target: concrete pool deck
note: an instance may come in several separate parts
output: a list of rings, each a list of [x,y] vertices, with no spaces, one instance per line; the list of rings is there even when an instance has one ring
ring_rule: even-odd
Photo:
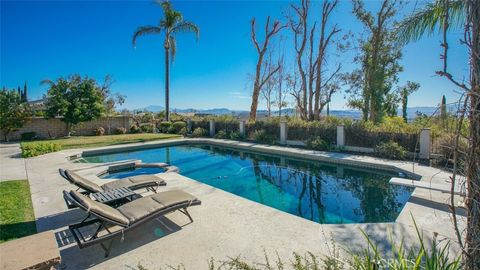
[[[442,184],[448,183],[449,174],[438,169],[410,162],[385,160],[373,157],[336,153],[330,153],[277,146],[268,146],[251,143],[209,139],[178,139],[91,149],[66,150],[25,160],[31,191],[38,231],[54,230],[59,244],[64,269],[122,269],[135,268],[139,263],[148,269],[184,264],[186,269],[207,269],[208,259],[222,260],[240,255],[248,261],[263,262],[264,252],[276,259],[276,251],[286,262],[292,258],[292,252],[303,253],[309,251],[319,255],[328,255],[332,250],[332,237],[338,248],[359,249],[367,244],[360,230],[364,230],[382,249],[389,249],[389,236],[399,239],[404,238],[407,244],[416,243],[417,237],[411,215],[415,216],[415,221],[426,238],[431,239],[436,232],[439,240],[451,239],[455,243],[455,237],[448,207],[449,194],[417,188],[394,223],[347,224],[319,224],[260,204],[174,173],[162,174],[169,184],[161,190],[181,189],[191,193],[203,201],[201,206],[192,207],[189,211],[195,221],[191,225],[182,213],[173,213],[149,222],[126,235],[123,244],[116,238],[110,257],[104,258],[102,249],[98,246],[79,250],[67,229],[67,225],[81,220],[85,216],[79,209],[67,210],[61,192],[75,188],[58,175],[58,168],[74,169],[100,183],[96,173],[105,169],[105,164],[70,162],[68,157],[86,152],[109,152],[135,148],[146,148],[184,143],[203,143],[218,144],[250,150],[350,164],[367,163],[366,167],[398,169],[420,175],[421,181]],[[465,223],[464,213],[460,208],[458,217],[462,230]],[[456,245],[452,245],[452,252],[456,252]]]

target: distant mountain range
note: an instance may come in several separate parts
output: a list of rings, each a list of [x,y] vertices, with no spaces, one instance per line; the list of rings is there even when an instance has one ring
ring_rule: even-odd
[[[198,109],[191,108],[183,109],[175,108],[170,110],[171,112],[182,113],[196,113],[216,115],[231,115],[236,116],[240,118],[248,118],[249,111],[243,110],[231,110],[227,108]],[[407,118],[412,119],[416,117],[417,113],[421,113],[429,116],[433,115],[438,112],[437,107],[411,107],[407,109]],[[357,110],[330,110],[330,115],[344,118],[359,119],[361,118],[361,111]],[[155,105],[151,105],[137,110],[135,111],[147,111],[157,113],[164,110],[164,106]],[[282,109],[282,115],[295,115],[295,110],[291,108]],[[264,110],[258,110],[257,113],[258,117],[261,118],[266,117],[268,111]],[[449,106],[447,111],[455,111],[455,106]],[[272,111],[272,115],[278,115],[278,111]],[[399,110],[398,114],[401,115],[401,110]],[[326,114],[326,111],[322,112]]]

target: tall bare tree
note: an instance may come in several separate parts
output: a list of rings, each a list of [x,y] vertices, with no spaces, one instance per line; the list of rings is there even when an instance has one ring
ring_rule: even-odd
[[[270,16],[268,16],[265,26],[265,38],[262,44],[258,43],[255,28],[256,23],[255,18],[252,19],[251,24],[251,37],[258,54],[258,58],[257,62],[253,88],[251,109],[250,110],[250,121],[255,121],[257,112],[259,95],[262,88],[272,75],[278,71],[280,67],[278,66],[267,72],[263,72],[262,66],[264,65],[264,58],[269,46],[268,46],[271,39],[280,31],[285,27],[279,21],[275,21],[271,26],[270,23]]]
[[[272,75],[265,83],[260,92],[261,92],[262,98],[265,100],[267,109],[267,116],[271,118],[271,112],[272,106],[274,103],[274,99],[275,97],[273,96],[275,88],[277,83],[277,79],[275,75]],[[278,65],[274,63],[273,54],[274,49],[270,49],[266,58],[264,62],[264,69],[263,74],[268,74],[273,71],[273,70],[278,68],[278,71],[274,73],[278,73],[280,69],[280,64],[278,64]]]
[[[314,105],[313,116],[316,121],[320,118],[320,114],[325,105],[329,103],[333,94],[338,88],[330,84],[332,81],[338,74],[341,68],[341,64],[338,64],[336,70],[330,75],[324,76],[326,67],[326,55],[328,48],[332,43],[332,39],[336,34],[340,32],[336,24],[331,29],[327,29],[327,24],[332,11],[338,6],[338,0],[332,1],[324,1],[322,6],[320,30],[320,36],[318,46],[318,53],[316,63],[317,63],[316,76]]]
[[[308,101],[307,98],[307,75],[304,66],[304,55],[308,39],[308,17],[310,4],[310,0],[301,0],[300,6],[291,4],[291,8],[294,12],[295,16],[289,16],[289,25],[294,35],[294,47],[296,54],[295,61],[296,59],[296,67],[297,73],[293,74],[298,75],[300,81],[297,88],[293,89],[292,94],[296,101],[298,110],[302,119],[308,119],[307,110]]]

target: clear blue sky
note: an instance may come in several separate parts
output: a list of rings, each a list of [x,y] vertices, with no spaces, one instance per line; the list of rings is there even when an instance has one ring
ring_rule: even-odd
[[[164,55],[161,36],[148,36],[139,38],[136,49],[132,47],[131,38],[137,26],[157,23],[162,14],[160,7],[148,1],[49,1],[1,1],[1,29],[0,86],[13,87],[22,86],[27,80],[30,99],[41,98],[47,89],[39,83],[43,78],[53,79],[75,73],[91,76],[101,81],[107,73],[112,75],[115,81],[111,90],[127,96],[125,107],[132,109],[164,104]],[[251,89],[248,79],[255,67],[256,53],[250,39],[250,19],[256,17],[260,27],[268,15],[281,20],[289,5],[289,1],[173,1],[174,7],[183,13],[185,18],[197,24],[202,29],[198,43],[192,34],[178,35],[176,58],[172,68],[171,87],[171,107],[176,108],[212,108],[249,109]],[[421,83],[420,91],[411,96],[409,106],[432,106],[438,104],[444,93],[450,102],[459,95],[453,92],[454,88],[447,80],[437,77],[434,72],[441,67],[440,54],[440,36],[432,36],[404,47],[402,64],[405,70],[400,76],[400,81],[412,80]],[[467,52],[457,42],[460,37],[456,32],[450,36],[451,44],[450,66],[455,75],[467,76]],[[342,1],[333,19],[344,30],[358,34],[363,30],[352,14],[350,1]],[[342,61],[346,71],[353,69],[352,52],[332,58],[331,62]],[[343,93],[338,93],[333,99],[331,109],[346,109]],[[407,14],[424,3],[411,1],[402,12]],[[379,2],[369,1],[366,8],[377,9]],[[313,7],[318,15],[318,2]]]

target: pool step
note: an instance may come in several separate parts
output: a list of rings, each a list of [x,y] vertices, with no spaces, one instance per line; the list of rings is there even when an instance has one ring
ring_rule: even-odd
[[[388,182],[391,184],[410,187],[428,189],[438,191],[445,193],[450,193],[451,185],[446,183],[447,184],[432,183],[424,181],[420,181],[408,179],[394,177]],[[458,185],[457,185],[454,190],[454,194],[457,195],[465,196],[465,190]]]

